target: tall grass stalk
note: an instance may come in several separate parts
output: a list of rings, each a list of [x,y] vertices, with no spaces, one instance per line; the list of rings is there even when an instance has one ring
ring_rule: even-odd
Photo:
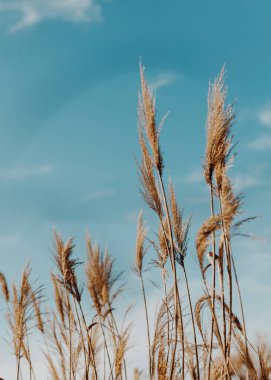
[[[216,230],[212,231],[212,302],[212,318],[210,335],[209,346],[208,368],[208,374],[207,379],[210,380],[211,368],[211,364],[213,345],[214,326],[215,322],[214,320],[215,316],[215,306],[216,284],[216,264],[215,260],[216,256],[216,238],[215,231]],[[211,217],[214,218],[214,196],[213,185],[211,181],[210,186],[210,203]]]

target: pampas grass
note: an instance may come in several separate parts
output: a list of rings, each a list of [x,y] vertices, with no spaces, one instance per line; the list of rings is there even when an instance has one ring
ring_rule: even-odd
[[[245,222],[254,219],[238,220],[242,204],[242,197],[234,192],[228,169],[235,155],[232,132],[236,117],[233,104],[227,104],[227,89],[225,85],[225,66],[213,82],[209,84],[205,158],[203,164],[203,172],[210,195],[210,215],[202,223],[194,239],[203,292],[193,303],[193,293],[186,259],[192,250],[190,226],[193,221],[179,205],[173,183],[165,174],[165,159],[162,154],[160,139],[165,118],[157,123],[156,100],[147,81],[144,68],[140,65],[141,92],[138,105],[138,134],[140,154],[136,161],[140,185],[140,192],[146,204],[154,213],[156,222],[154,234],[149,233],[141,211],[138,218],[133,269],[139,279],[139,288],[142,294],[142,313],[145,317],[133,323],[139,323],[142,333],[146,333],[147,348],[148,354],[145,359],[147,370],[132,367],[126,355],[129,349],[131,357],[135,348],[131,336],[133,325],[126,321],[131,307],[123,307],[122,314],[115,310],[123,305],[118,299],[124,288],[120,281],[122,273],[115,272],[115,262],[107,248],[103,249],[86,236],[86,248],[85,273],[83,277],[77,274],[82,263],[75,255],[74,238],[64,240],[59,232],[54,231],[53,257],[54,267],[50,274],[53,292],[53,302],[43,302],[43,287],[36,287],[31,279],[31,268],[28,264],[22,272],[21,282],[10,285],[4,274],[0,272],[0,284],[2,297],[6,305],[6,315],[14,354],[17,379],[38,379],[38,368],[32,360],[31,333],[40,334],[42,341],[41,347],[48,369],[49,376],[54,380],[128,380],[133,372],[133,380],[226,379],[232,378],[266,380],[271,378],[271,348],[266,342],[260,341],[253,346],[247,335],[245,314],[231,240],[233,232]],[[145,272],[159,269],[161,276],[156,278],[156,282],[160,282],[160,295],[154,320],[150,304],[150,286]],[[22,360],[28,365],[28,373],[22,372]],[[238,298],[239,306],[232,301]]]

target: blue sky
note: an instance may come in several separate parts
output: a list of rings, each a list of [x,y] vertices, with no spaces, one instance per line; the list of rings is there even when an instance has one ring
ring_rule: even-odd
[[[180,202],[187,214],[193,213],[191,237],[191,256],[195,256],[194,233],[208,214],[208,193],[201,176],[201,165],[204,153],[205,139],[206,102],[209,80],[214,78],[225,62],[227,69],[227,82],[230,100],[236,100],[237,121],[234,132],[238,147],[238,153],[232,173],[237,190],[245,193],[245,216],[257,215],[262,216],[244,229],[261,237],[259,241],[242,240],[236,243],[237,261],[252,334],[256,334],[254,309],[259,306],[263,312],[259,317],[263,328],[271,315],[270,295],[271,213],[271,7],[270,1],[206,1],[182,0],[177,1],[83,0],[0,0],[0,226],[1,269],[10,280],[16,278],[28,258],[32,260],[35,276],[45,282],[49,280],[48,269],[51,265],[52,228],[53,224],[65,237],[76,236],[77,255],[84,258],[84,237],[86,229],[102,244],[108,243],[110,251],[117,259],[117,267],[130,270],[135,238],[137,212],[144,206],[139,194],[134,154],[138,153],[137,134],[137,102],[139,87],[139,61],[141,57],[146,69],[147,76],[156,92],[159,118],[170,110],[162,135],[162,149],[165,155],[167,174],[171,176]],[[191,278],[196,281],[195,260],[191,259]],[[152,215],[146,209],[145,213],[152,224]]]

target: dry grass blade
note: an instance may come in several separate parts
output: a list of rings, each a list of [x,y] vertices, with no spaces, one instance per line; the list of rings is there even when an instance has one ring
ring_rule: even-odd
[[[205,343],[205,338],[203,329],[202,325],[202,317],[201,315],[203,307],[204,309],[205,303],[205,302],[208,296],[204,295],[205,296],[200,297],[196,303],[195,306],[195,320],[197,324],[199,330],[202,338]]]
[[[198,328],[202,336],[204,336],[203,334],[202,321],[202,315],[201,315],[203,310],[208,304],[208,297],[210,300],[210,296],[206,295],[200,297],[196,303],[195,306],[195,315]],[[229,317],[230,318],[231,318],[234,325],[241,333],[243,331],[243,327],[238,318],[234,313],[228,314],[230,313],[230,309],[228,305],[224,302],[225,311],[226,311]],[[221,297],[220,295],[216,295],[216,301],[221,302]]]

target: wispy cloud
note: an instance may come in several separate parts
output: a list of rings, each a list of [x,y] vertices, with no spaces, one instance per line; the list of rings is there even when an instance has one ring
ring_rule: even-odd
[[[17,166],[9,169],[3,170],[0,171],[0,180],[22,180],[37,176],[41,176],[49,174],[53,171],[53,166],[50,164],[42,164],[44,165],[30,166]]]
[[[7,14],[9,13],[18,15],[18,20],[15,24],[11,26],[10,30],[14,32],[26,28],[30,27],[47,19],[60,19],[73,22],[81,22],[83,21],[88,22],[99,21],[101,18],[101,8],[99,4],[97,4],[96,0],[0,0],[0,13]]]
[[[139,210],[131,210],[127,212],[126,212],[123,217],[125,221],[125,222],[134,223],[137,221],[139,212],[137,211]]]
[[[259,187],[264,188],[269,188],[271,182],[268,173],[270,172],[271,166],[268,161],[259,162],[251,163],[249,168],[245,171],[239,172],[234,172],[232,176],[233,184],[236,191],[242,191],[251,188]]]
[[[180,79],[180,76],[178,74],[171,72],[164,72],[166,73],[162,73],[153,78],[150,82],[150,86],[153,91],[155,91],[162,87],[167,86],[175,82]]]
[[[247,144],[247,146],[248,148],[261,151],[266,150],[270,150],[271,148],[271,136],[269,135],[261,135],[252,141]]]
[[[203,170],[199,168],[197,169],[196,169],[187,175],[185,179],[185,182],[190,183],[199,183],[203,182],[204,178],[203,174]]]
[[[270,103],[264,107],[259,111],[258,116],[259,121],[265,126],[267,127],[271,127],[271,105]]]
[[[262,183],[261,179],[257,178],[255,175],[245,174],[238,174],[233,177],[233,179],[234,187],[236,191],[242,191],[246,189],[256,187],[261,185]]]
[[[0,245],[1,247],[6,246],[10,246],[15,245],[19,243],[20,239],[19,235],[12,233],[14,234],[0,234]]]
[[[103,189],[105,190],[100,190],[91,192],[85,195],[82,199],[83,202],[87,202],[89,201],[101,199],[109,197],[115,194],[115,191],[112,189]]]

